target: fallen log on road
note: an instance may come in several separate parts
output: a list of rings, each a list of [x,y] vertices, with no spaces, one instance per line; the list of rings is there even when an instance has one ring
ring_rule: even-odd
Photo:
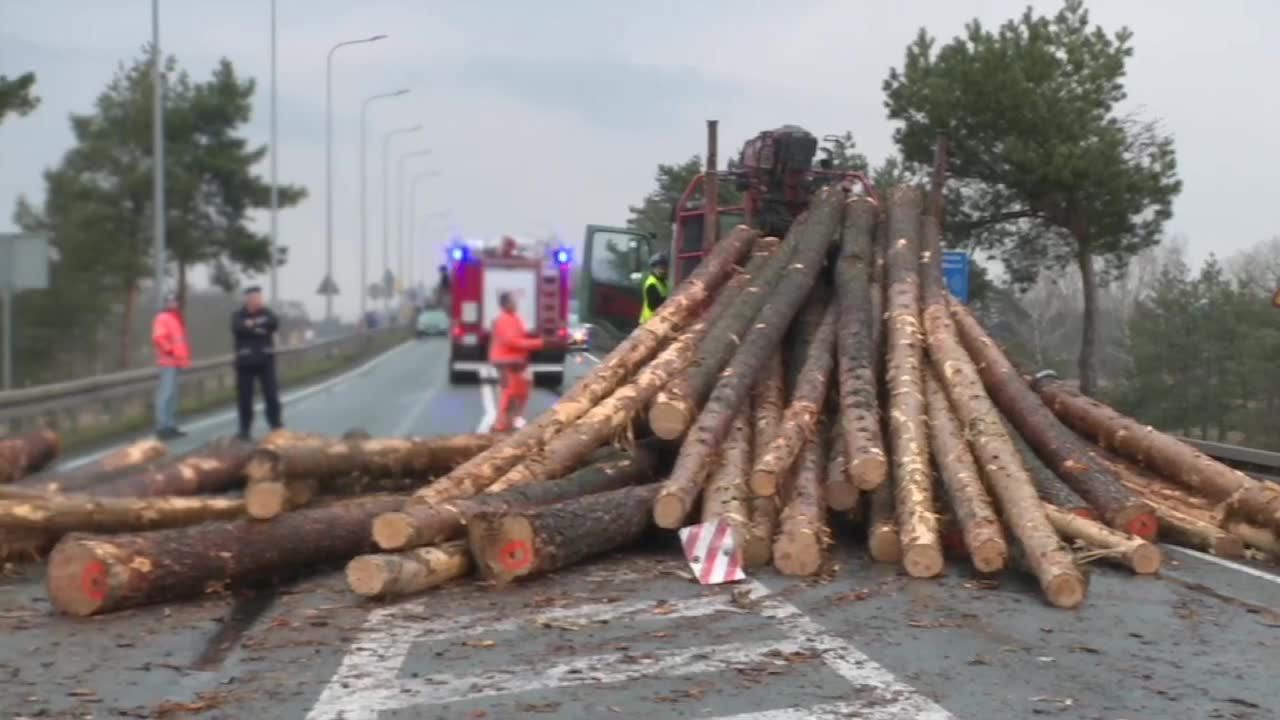
[[[71,469],[47,471],[27,476],[11,484],[9,488],[27,490],[43,494],[71,493],[89,490],[107,476],[157,460],[168,454],[164,444],[154,439],[144,439],[119,448],[96,460]],[[1,493],[8,488],[0,488]]]
[[[91,494],[97,497],[136,497],[216,494],[240,487],[244,482],[244,469],[254,448],[251,444],[231,439],[215,441],[191,453],[126,470],[91,486]]]
[[[1098,556],[1119,562],[1139,574],[1155,574],[1163,563],[1161,553],[1155,545],[1138,536],[1124,533],[1092,520],[1086,519],[1047,504],[1045,510],[1050,521],[1063,539],[1081,542],[1089,548],[1098,551]]]
[[[752,443],[752,466],[762,458],[771,439],[776,436],[786,398],[782,354],[776,350],[770,357],[752,389],[751,402],[751,418],[754,425]],[[750,529],[743,546],[743,562],[748,569],[769,564],[780,511],[780,499],[775,495],[766,496],[756,494],[750,490],[748,477],[748,489],[751,493],[750,504]]]
[[[351,560],[345,571],[347,582],[352,591],[364,597],[386,599],[416,594],[472,573],[473,562],[465,542],[460,540],[442,544],[415,548],[403,552],[362,555]]]
[[[826,438],[830,436],[827,428],[821,428],[804,443],[797,468],[790,486],[786,503],[779,516],[779,531],[772,550],[774,566],[785,575],[810,576],[816,574],[821,567],[825,552],[831,541],[826,518],[827,506],[822,492],[828,448]]]
[[[0,528],[28,530],[43,534],[59,534],[73,532],[116,533],[185,526],[211,520],[232,518],[244,514],[244,502],[240,499],[201,497],[102,498],[80,496],[54,496],[27,500],[0,500]]]
[[[749,486],[748,481],[753,455],[752,433],[750,425],[751,416],[749,404],[744,404],[735,420],[710,473],[710,479],[703,497],[701,521],[705,523],[721,519],[730,525],[736,547],[742,548],[750,534]]]
[[[42,429],[11,437],[0,439],[0,483],[9,483],[20,479],[31,473],[39,470],[54,460],[61,449],[61,439],[57,433],[48,429]]]

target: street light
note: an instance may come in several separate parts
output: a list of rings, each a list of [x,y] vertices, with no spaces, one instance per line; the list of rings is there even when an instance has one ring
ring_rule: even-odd
[[[390,196],[389,179],[389,172],[390,160],[389,155],[391,139],[398,135],[416,132],[422,129],[422,124],[392,130],[384,134],[382,157],[383,174],[382,185],[382,229],[383,233],[382,252],[382,258],[384,269],[382,276],[384,283],[390,273],[389,258],[389,200]],[[384,310],[389,310],[389,295],[390,283],[388,283],[384,297]]]
[[[277,93],[277,43],[276,0],[271,0],[270,7],[270,103],[269,108],[270,140],[270,221],[269,240],[270,278],[269,298],[273,308],[278,302],[277,236],[278,232],[278,172]]]
[[[326,278],[322,286],[326,291],[326,321],[331,322],[333,318],[332,308],[334,291],[333,282],[333,246],[332,223],[333,219],[332,144],[332,63],[335,52],[342,47],[373,42],[385,39],[388,35],[380,34],[365,38],[337,43],[328,51],[326,59],[326,198],[326,222],[325,226],[326,242]]]
[[[401,89],[396,91],[374,95],[365,99],[362,105],[361,118],[361,143],[360,147],[361,181],[361,214],[360,218],[361,230],[360,295],[360,318],[364,319],[366,312],[366,302],[368,291],[367,262],[368,249],[367,226],[367,116],[369,107],[374,101],[401,96],[410,93],[409,89]]]
[[[417,214],[416,205],[418,183],[424,180],[438,177],[440,173],[434,170],[416,175],[410,183],[410,235],[408,243],[408,254],[407,287],[413,287],[416,273],[415,246],[417,241],[417,223],[419,218]],[[423,217],[429,217],[444,214],[444,211],[434,211]]]
[[[164,129],[164,82],[160,44],[159,21],[159,0],[152,0],[152,70],[153,92],[153,244],[153,264],[156,312],[163,309],[165,292],[164,288],[166,232]]]
[[[424,149],[402,155],[398,160],[396,181],[397,185],[396,195],[398,204],[397,209],[397,274],[403,283],[405,276],[405,269],[404,262],[405,258],[403,225],[405,205],[404,200],[404,176],[405,164],[408,160],[429,155],[432,150]]]

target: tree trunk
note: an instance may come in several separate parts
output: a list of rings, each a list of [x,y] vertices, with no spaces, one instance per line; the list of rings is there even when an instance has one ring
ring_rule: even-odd
[[[180,260],[176,262],[177,268],[177,287],[176,294],[180,310],[185,312],[187,307],[187,268],[185,262]]]
[[[386,599],[416,594],[471,573],[473,569],[472,559],[465,542],[460,540],[435,546],[421,547],[397,553],[361,555],[351,560],[345,571],[349,587],[355,593],[365,597]]]
[[[713,466],[702,504],[702,522],[707,523],[719,519],[726,521],[732,530],[735,546],[742,549],[750,531],[750,521],[748,480],[753,456],[750,407],[747,403],[740,410]]]
[[[789,265],[796,243],[789,240],[779,246],[775,244],[771,253],[754,258],[747,270],[747,283],[742,291],[735,296],[723,313],[712,320],[705,337],[698,344],[696,353],[686,367],[670,381],[654,399],[648,414],[649,426],[657,436],[667,439],[678,439],[689,429],[714,387],[721,372],[730,361],[757,315],[771,296],[770,292]]]
[[[107,533],[129,532],[190,525],[206,521],[236,517],[244,513],[244,502],[238,499],[189,497],[117,498],[95,498],[75,496],[58,496],[26,500],[0,500],[0,527],[53,533],[84,532]]]
[[[1244,557],[1244,544],[1240,538],[1215,524],[1193,516],[1159,502],[1153,502],[1160,525],[1160,535],[1163,541],[1208,552],[1219,557],[1237,559]]]
[[[12,484],[16,488],[30,489],[45,494],[55,494],[91,490],[93,485],[101,481],[106,476],[137,467],[164,457],[168,451],[164,444],[153,439],[144,439],[131,444],[110,453],[95,461],[84,464],[72,469],[49,471],[26,477]]]
[[[1049,378],[1039,378],[1033,386],[1057,416],[1079,432],[1095,439],[1099,444],[1143,465],[1159,474],[1211,499],[1226,504],[1227,513],[1262,527],[1280,530],[1280,486],[1259,482],[1209,457],[1176,439],[1142,424],[1099,402],[1070,391],[1061,383]]]
[[[850,482],[848,469],[849,459],[845,442],[845,437],[838,421],[831,426],[831,436],[829,440],[829,452],[824,481],[824,489],[823,494],[830,509],[856,516],[861,498],[865,493]]]
[[[1224,529],[1229,533],[1253,548],[1269,555],[1273,562],[1280,557],[1280,539],[1273,530],[1256,526],[1236,519],[1229,519],[1224,522]]]
[[[709,461],[727,434],[734,418],[771,354],[778,346],[791,322],[812,288],[834,237],[842,209],[839,191],[827,188],[818,192],[805,214],[792,225],[796,250],[789,265],[770,295],[770,300],[761,311],[717,383],[703,410],[686,438],[671,475],[664,483],[654,507],[654,520],[663,528],[677,528],[686,520],[706,480]]]
[[[398,511],[385,513],[375,518],[372,527],[374,541],[383,550],[397,550],[439,543],[463,535],[466,515],[484,510],[498,511],[514,508],[549,504],[653,481],[670,466],[670,453],[662,444],[654,441],[646,441],[637,445],[631,454],[615,453],[610,459],[591,465],[563,478],[521,486],[500,492],[486,492],[468,499],[461,499],[436,505],[410,505]]]
[[[1151,507],[1132,493],[1120,482],[1106,465],[1096,458],[1089,444],[1060,422],[1028,385],[1021,375],[965,306],[951,303],[952,318],[961,341],[973,359],[992,399],[1036,453],[1061,479],[1093,507],[1107,525],[1146,539],[1155,538],[1157,522]]]
[[[983,459],[980,466],[988,488],[1000,506],[1003,521],[1023,548],[1021,554],[1038,579],[1043,592],[1054,606],[1071,608],[1078,606],[1083,600],[1086,589],[1085,579],[1049,521],[1031,478],[991,399],[987,395],[977,369],[959,341],[951,318],[944,312],[930,314],[931,324],[927,334],[931,359],[958,419],[965,428],[974,456]]]
[[[1008,421],[1002,419],[1006,432],[1017,448],[1025,466],[1041,499],[1066,511],[1091,520],[1097,520],[1097,512],[1045,465],[1021,436],[1016,433]]]
[[[651,507],[658,490],[657,485],[642,485],[588,496],[534,509],[480,512],[468,518],[468,537],[472,555],[482,576],[502,584],[521,578],[547,573],[637,542],[651,528]]]
[[[1088,547],[1099,552],[1099,556],[1117,561],[1139,574],[1155,574],[1162,564],[1161,554],[1156,546],[1139,537],[1121,532],[1102,524],[1065,511],[1047,503],[1045,508],[1048,518],[1062,538],[1082,543]]]
[[[806,313],[823,319],[807,344],[804,363],[798,375],[795,391],[785,411],[777,433],[760,461],[755,463],[751,477],[751,488],[756,495],[777,495],[780,477],[789,471],[796,462],[806,441],[816,433],[821,411],[825,408],[828,395],[828,386],[834,361],[834,345],[837,308],[834,304],[821,305],[819,300],[806,307]],[[827,459],[824,451],[823,462]]]
[[[218,440],[188,454],[123,472],[92,486],[91,493],[96,497],[137,497],[216,494],[241,486],[244,482],[244,471],[253,450],[251,443]]]
[[[920,317],[920,252],[919,229],[923,196],[917,187],[899,186],[893,189],[889,207],[888,292],[887,362],[886,377],[890,398],[889,415],[889,438],[894,476],[895,504],[904,567],[912,577],[933,577],[942,571],[943,560],[934,502],[926,408],[922,379],[923,345]]]
[[[901,545],[894,505],[894,494],[891,481],[887,481],[871,492],[868,525],[868,547],[870,556],[877,562],[896,564],[902,560]]]
[[[744,226],[739,226],[715,244],[694,271],[659,308],[655,316],[634,331],[554,405],[535,420],[486,451],[468,461],[445,477],[414,495],[411,502],[430,505],[448,500],[471,496],[486,488],[564,429],[573,424],[619,387],[698,315],[707,299],[729,280],[736,263],[748,254],[760,233]]]
[[[804,443],[787,501],[780,515],[779,530],[772,552],[774,565],[783,575],[812,576],[820,570],[826,547],[830,544],[830,533],[826,520],[826,505],[822,490],[828,451],[826,439],[829,435],[827,428],[820,428]]]
[[[1082,228],[1073,232],[1078,248],[1077,259],[1081,277],[1083,297],[1083,311],[1080,353],[1078,358],[1079,386],[1082,393],[1092,395],[1096,387],[1096,349],[1098,286],[1093,257],[1088,239],[1087,232]]]
[[[112,536],[69,535],[56,546],[48,561],[48,592],[54,607],[64,613],[86,616],[147,604],[199,595],[216,586],[267,577],[282,570],[347,560],[370,549],[369,524],[376,515],[399,507],[405,500],[399,496],[375,496],[290,513],[266,523],[249,519],[205,523],[185,528]]]
[[[933,454],[956,521],[963,538],[963,543],[976,570],[987,574],[1004,569],[1008,558],[1008,551],[1002,525],[989,495],[983,484],[976,461],[966,441],[964,431],[954,414],[936,373],[930,368],[926,368],[925,375],[927,410]]]
[[[784,372],[781,351],[774,351],[752,390],[752,418],[754,426],[752,456],[752,466],[762,458],[769,444],[776,435],[785,403]],[[751,510],[751,526],[743,550],[744,565],[749,568],[763,566],[769,563],[780,510],[780,503],[777,496],[761,496],[753,493],[750,500]]]
[[[57,433],[48,429],[42,429],[13,437],[0,439],[0,483],[10,483],[26,477],[29,473],[36,472],[54,460],[61,450],[61,439]]]
[[[1095,451],[1100,459],[1113,469],[1117,477],[1133,492],[1148,499],[1151,503],[1162,502],[1179,507],[1193,508],[1213,516],[1215,524],[1222,520],[1223,510],[1219,504],[1208,498],[1194,493],[1171,482],[1126,459],[1100,448]]]
[[[836,287],[840,321],[837,335],[839,424],[849,460],[846,468],[849,488],[829,485],[828,500],[842,505],[857,494],[849,490],[872,490],[887,478],[888,467],[881,430],[877,392],[874,329],[877,319],[873,312],[870,278],[873,253],[872,247],[876,207],[868,198],[855,198],[846,204],[841,254],[836,267]]]

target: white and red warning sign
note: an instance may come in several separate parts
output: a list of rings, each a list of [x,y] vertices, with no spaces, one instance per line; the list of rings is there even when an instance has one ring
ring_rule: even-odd
[[[679,530],[685,556],[695,576],[701,584],[718,584],[743,580],[746,576],[742,569],[742,551],[737,545],[731,526],[723,517],[708,522],[689,526]]]

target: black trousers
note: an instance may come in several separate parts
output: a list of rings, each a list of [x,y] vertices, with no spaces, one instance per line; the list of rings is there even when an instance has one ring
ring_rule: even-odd
[[[269,425],[273,430],[282,427],[281,408],[278,392],[278,387],[275,363],[269,362],[262,365],[240,366],[236,368],[236,381],[238,402],[239,430],[242,435],[248,435],[254,420],[254,385],[255,381],[261,386],[265,407],[265,413]]]

